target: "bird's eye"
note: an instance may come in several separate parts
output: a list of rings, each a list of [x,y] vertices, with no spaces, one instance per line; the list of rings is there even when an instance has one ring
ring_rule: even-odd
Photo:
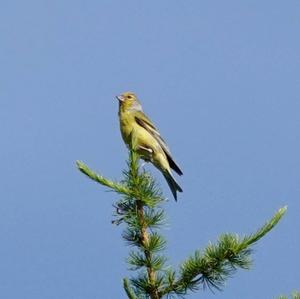
[[[132,96],[130,95],[128,95],[128,99],[132,99]]]

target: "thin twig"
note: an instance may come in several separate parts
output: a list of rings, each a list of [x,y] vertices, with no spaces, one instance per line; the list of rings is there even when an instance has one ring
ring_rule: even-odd
[[[156,279],[156,275],[155,271],[151,265],[151,254],[148,250],[144,249],[144,254],[146,258],[147,261],[149,261],[147,268],[148,277],[150,284],[153,288],[151,291],[150,295],[151,299],[160,299],[159,293],[156,287],[155,286]],[[137,207],[137,212],[141,226],[141,243],[144,248],[148,245],[149,241],[149,237],[147,229],[147,226],[145,222],[144,213],[144,209],[142,201],[138,200],[137,201],[136,203]]]

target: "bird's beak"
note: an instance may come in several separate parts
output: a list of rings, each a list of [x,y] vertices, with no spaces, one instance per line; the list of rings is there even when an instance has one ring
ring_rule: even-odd
[[[125,101],[124,100],[124,96],[123,95],[120,95],[116,96],[117,100],[121,102]]]

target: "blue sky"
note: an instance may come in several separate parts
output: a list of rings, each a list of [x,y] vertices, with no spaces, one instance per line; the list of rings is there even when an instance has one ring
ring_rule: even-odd
[[[8,299],[125,298],[121,283],[122,278],[129,275],[125,261],[128,251],[120,236],[122,229],[111,225],[112,204],[118,197],[85,178],[75,169],[75,160],[79,159],[110,178],[119,179],[127,157],[127,152],[119,133],[115,95],[130,89],[138,94],[145,111],[160,129],[185,175],[178,180],[184,190],[177,203],[170,199],[165,205],[169,218],[169,226],[162,232],[167,236],[169,261],[176,266],[196,249],[204,248],[209,241],[215,241],[220,233],[229,232],[244,234],[251,233],[266,221],[280,206],[289,205],[288,213],[276,228],[255,246],[254,263],[251,271],[240,271],[227,282],[223,292],[213,294],[209,292],[193,294],[186,298],[272,298],[299,288],[300,162],[300,1],[76,1],[30,1],[3,1],[0,5],[0,105],[1,165],[0,182],[1,198],[0,221],[0,297]],[[156,176],[166,195],[172,197],[161,175],[149,165],[148,169]]]

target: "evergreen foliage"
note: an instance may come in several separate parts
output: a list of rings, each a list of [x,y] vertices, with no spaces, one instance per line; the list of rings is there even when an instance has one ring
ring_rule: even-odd
[[[300,292],[296,291],[292,292],[292,293],[290,298],[293,299],[300,299]],[[279,299],[287,299],[290,297],[284,296],[286,295],[282,295],[277,298]]]
[[[130,151],[128,165],[128,169],[123,172],[124,177],[122,181],[116,182],[97,174],[87,167],[83,162],[77,161],[77,168],[91,179],[107,187],[120,195],[120,199],[114,204],[115,211],[113,223],[118,225],[122,224],[125,226],[122,236],[125,241],[131,248],[127,261],[131,270],[137,272],[136,276],[123,279],[123,286],[128,298],[133,299],[147,298],[156,299],[177,296],[182,298],[190,291],[194,292],[204,288],[221,290],[225,281],[235,273],[238,268],[249,269],[251,265],[252,246],[275,226],[286,212],[286,207],[280,208],[269,221],[254,233],[240,238],[237,234],[224,234],[220,236],[216,244],[209,243],[203,251],[197,250],[183,262],[177,270],[167,264],[167,259],[162,252],[166,247],[166,240],[158,231],[165,223],[165,212],[162,205],[166,202],[154,179],[144,170],[139,167],[139,157],[134,151]]]

